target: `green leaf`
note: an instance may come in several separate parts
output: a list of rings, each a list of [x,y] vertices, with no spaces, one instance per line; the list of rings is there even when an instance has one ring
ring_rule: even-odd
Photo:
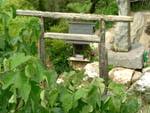
[[[44,75],[46,76],[46,80],[48,84],[49,88],[51,85],[55,85],[56,83],[57,78],[58,76],[56,72],[54,71],[50,71],[52,72],[45,72]]]
[[[58,91],[56,90],[52,90],[50,93],[50,97],[48,98],[50,98],[49,102],[52,108],[54,105],[54,104],[56,101],[58,97]]]
[[[16,94],[13,94],[9,100],[9,103],[16,103],[17,102],[16,98]]]
[[[84,99],[87,95],[87,92],[83,91],[85,90],[79,89],[75,92],[75,101],[76,101],[83,97]]]
[[[13,46],[16,45],[19,40],[21,40],[20,36],[15,36],[10,42]]]
[[[68,113],[69,111],[72,107],[73,95],[72,95],[68,92],[63,92],[65,93],[61,95],[61,99],[63,110],[64,108],[65,113]]]
[[[5,76],[5,78],[3,80],[4,84],[2,88],[5,89],[7,89],[11,84],[15,83],[16,77],[18,73],[14,72],[8,72]]]
[[[0,49],[4,50],[5,47],[5,43],[4,38],[3,40],[1,36],[0,38]]]
[[[15,72],[9,72],[6,76],[3,81],[4,81],[3,89],[7,89],[9,86],[13,84],[15,88],[17,88],[18,89],[21,96],[24,100],[26,102],[27,102],[31,89],[30,83],[27,81],[27,79],[23,73]]]
[[[8,59],[4,58],[3,62],[3,66],[5,73],[7,70],[8,72],[10,68],[9,61]]]
[[[91,84],[95,86],[96,86],[96,87],[101,89],[101,94],[103,94],[105,89],[105,86],[103,82],[105,81],[101,78],[94,78]]]
[[[97,101],[100,99],[100,95],[98,91],[98,88],[94,87],[93,87],[88,94],[88,104],[91,104],[94,108],[95,109]]]
[[[14,19],[17,15],[16,10],[14,6],[11,6],[12,14],[12,15]]]
[[[80,113],[88,113],[93,111],[93,107],[90,105],[86,105],[84,107],[83,105],[82,111],[81,109]]]
[[[41,104],[46,110],[48,102],[46,99],[46,91],[44,89],[42,92],[41,90],[40,97],[41,100]]]
[[[23,99],[24,99],[25,103],[27,102],[31,89],[31,86],[24,73],[21,73],[17,74],[17,75],[15,79],[15,84],[14,82],[15,87],[19,89],[20,94]]]
[[[121,102],[119,98],[115,97],[111,97],[111,99],[109,101],[109,108],[110,112],[117,113],[121,112],[120,111]]]
[[[31,59],[31,56],[25,56],[25,54],[24,53],[20,53],[18,54],[17,54],[12,57],[11,56],[10,66],[11,64],[11,69],[13,69],[19,66],[20,65],[21,65],[27,61]]]
[[[126,99],[126,93],[125,88],[122,84],[114,83],[116,82],[111,82],[108,87],[109,90],[113,92],[112,93],[116,96],[120,97],[120,98],[123,103]]]
[[[35,74],[36,70],[32,64],[30,64],[26,66],[25,69],[25,75],[29,78],[30,78]]]
[[[64,113],[62,109],[57,107],[52,109],[53,113]]]

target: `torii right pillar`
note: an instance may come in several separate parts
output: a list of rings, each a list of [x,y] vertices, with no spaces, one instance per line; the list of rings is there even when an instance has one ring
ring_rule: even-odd
[[[128,52],[130,50],[131,46],[131,42],[130,39],[131,41],[130,34],[130,23],[128,22],[119,22],[116,30],[116,33],[114,41],[114,50],[117,52]],[[121,16],[130,16],[130,0],[117,0],[119,12],[120,17]]]

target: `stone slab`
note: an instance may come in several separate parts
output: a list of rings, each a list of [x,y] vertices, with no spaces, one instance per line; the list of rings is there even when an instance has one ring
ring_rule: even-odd
[[[108,63],[115,66],[128,68],[135,69],[142,69],[144,64],[144,46],[142,44],[136,43],[138,44],[133,44],[130,51],[126,52],[117,52],[110,50],[108,50]]]

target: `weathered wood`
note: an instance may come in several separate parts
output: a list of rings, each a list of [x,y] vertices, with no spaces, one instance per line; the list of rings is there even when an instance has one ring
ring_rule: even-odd
[[[58,39],[64,40],[75,41],[81,41],[86,42],[99,43],[99,37],[96,35],[92,35],[78,34],[72,34],[58,33],[45,33],[44,36],[45,38]]]
[[[39,20],[39,22],[41,26],[41,30],[40,39],[38,43],[38,50],[39,58],[40,58],[44,65],[46,65],[46,58],[45,49],[44,36],[44,21],[43,17],[40,17]]]
[[[107,50],[105,44],[105,22],[106,21],[102,20],[100,22],[101,27],[100,25],[101,31],[100,39],[99,48],[99,72],[100,70],[99,74],[101,74],[99,76],[103,78],[105,80],[105,84],[107,87],[108,83],[107,84],[108,80],[108,59]]]
[[[44,17],[48,17],[57,19],[61,18],[66,19],[73,19],[88,20],[99,20],[100,18],[106,21],[110,21],[121,22],[131,22],[133,21],[133,17],[129,16],[116,16],[110,15],[106,16],[104,15],[88,14],[82,14],[72,13],[68,13],[52,12],[45,12],[39,11],[23,10],[18,10],[16,11],[17,15],[24,16],[31,16]]]

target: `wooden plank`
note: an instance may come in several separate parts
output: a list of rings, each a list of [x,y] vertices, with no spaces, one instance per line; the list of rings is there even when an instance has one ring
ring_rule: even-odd
[[[48,17],[57,19],[61,18],[66,19],[73,19],[88,20],[99,20],[100,18],[106,21],[125,22],[131,22],[133,21],[133,17],[129,16],[116,16],[110,15],[106,16],[102,15],[90,14],[83,14],[79,13],[81,14],[73,13],[68,13],[52,12],[45,12],[39,11],[23,10],[18,10],[16,11],[17,15],[24,16],[31,16],[44,17]]]
[[[45,49],[44,36],[44,21],[43,17],[40,17],[39,20],[39,22],[41,26],[41,30],[40,39],[38,43],[38,53],[39,57],[45,66],[46,64],[46,56]]]
[[[107,86],[108,85],[107,81],[108,83],[108,58],[107,51],[105,43],[105,21],[103,20],[100,21],[101,27],[100,25],[101,31],[100,39],[99,48],[99,76],[103,78],[105,81],[105,85]]]
[[[58,39],[64,40],[75,41],[82,41],[86,42],[99,43],[99,37],[96,35],[92,35],[78,34],[72,34],[58,33],[45,33],[44,36],[45,38]]]

